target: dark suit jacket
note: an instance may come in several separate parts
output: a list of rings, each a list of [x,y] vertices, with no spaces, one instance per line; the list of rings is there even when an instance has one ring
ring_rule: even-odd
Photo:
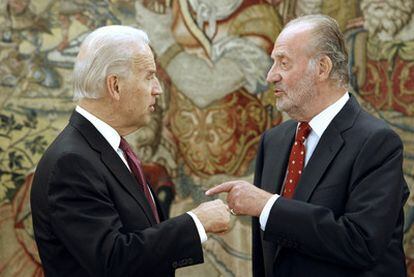
[[[170,219],[157,224],[144,194],[133,176],[115,151],[91,123],[75,111],[68,125],[47,150],[40,161],[36,170],[31,193],[31,202],[34,232],[46,276],[173,276],[175,268],[203,262],[203,255],[199,236],[193,219],[187,214]]]
[[[364,112],[352,96],[326,129],[302,174],[292,200],[280,197],[275,203],[271,210],[265,230],[261,231],[258,218],[253,218],[253,276],[406,276],[405,258],[402,246],[403,232],[403,207],[408,195],[408,189],[402,173],[403,147],[400,138],[382,121]],[[288,160],[298,122],[288,121],[264,133],[258,152],[254,185],[272,193],[279,193],[284,180]]]

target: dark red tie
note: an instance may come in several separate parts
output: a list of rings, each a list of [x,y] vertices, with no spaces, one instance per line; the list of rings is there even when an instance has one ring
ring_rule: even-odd
[[[307,122],[300,122],[299,126],[296,134],[295,141],[292,147],[289,159],[288,170],[287,175],[285,180],[284,189],[282,195],[287,198],[292,198],[296,188],[301,176],[303,170],[305,159],[305,154],[306,152],[304,142],[309,135],[311,128]]]
[[[142,186],[142,189],[148,202],[151,207],[152,211],[157,222],[158,223],[160,222],[159,217],[154,201],[152,197],[145,178],[144,175],[141,165],[141,163],[137,156],[136,156],[131,148],[127,142],[122,136],[121,138],[120,145],[119,147],[124,153],[126,157],[127,162],[131,170],[139,184]]]

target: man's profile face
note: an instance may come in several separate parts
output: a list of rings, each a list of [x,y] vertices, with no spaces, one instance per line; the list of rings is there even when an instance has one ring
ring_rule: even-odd
[[[310,30],[304,31],[294,27],[286,29],[280,34],[275,43],[271,56],[274,61],[272,68],[268,71],[267,81],[274,85],[274,93],[277,99],[276,104],[278,109],[286,112],[293,117],[299,111],[303,111],[310,102],[315,93],[315,71],[314,67],[310,65],[310,56],[307,50],[309,44]]]
[[[162,93],[161,87],[156,75],[156,67],[153,55],[148,45],[143,49],[139,50],[131,62],[131,70],[129,76],[126,78],[122,78],[120,82],[121,96],[121,104],[124,122],[128,126],[139,128],[149,123],[150,119],[151,113],[155,111],[156,97]]]

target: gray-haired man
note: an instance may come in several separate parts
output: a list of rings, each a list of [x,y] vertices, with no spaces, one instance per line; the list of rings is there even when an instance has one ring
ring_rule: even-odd
[[[400,138],[385,123],[362,110],[354,97],[347,92],[348,75],[347,66],[347,55],[342,34],[336,21],[325,15],[311,15],[298,18],[288,23],[276,40],[272,54],[274,63],[268,74],[267,80],[273,84],[278,108],[288,114],[292,119],[264,133],[258,150],[254,186],[244,181],[234,181],[222,184],[210,190],[207,194],[227,192],[228,205],[234,213],[253,215],[253,276],[406,276],[405,259],[402,246],[403,230],[403,207],[408,195],[408,189],[402,172],[403,148]]]
[[[140,162],[123,137],[148,123],[156,103],[156,99],[162,92],[156,76],[156,67],[146,34],[141,30],[124,26],[108,26],[100,28],[89,34],[81,45],[74,69],[75,99],[79,101],[69,123],[44,154],[36,170],[31,193],[31,204],[35,237],[46,276],[173,276],[176,268],[204,262],[201,243],[207,239],[206,232],[222,232],[228,229],[229,217],[228,207],[218,200],[204,203],[192,211],[166,221],[156,197],[151,191],[144,177]]]

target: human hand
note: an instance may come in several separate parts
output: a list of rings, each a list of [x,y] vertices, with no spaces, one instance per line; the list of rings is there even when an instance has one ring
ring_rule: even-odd
[[[228,193],[227,198],[227,202],[229,207],[235,214],[255,216],[259,217],[265,205],[272,195],[272,194],[260,189],[253,185],[245,181],[241,180],[236,180],[223,183],[212,188],[206,191],[206,195],[211,196],[219,193],[226,192]]]
[[[207,233],[224,233],[229,229],[230,217],[229,207],[220,200],[219,199],[211,201],[202,203],[196,208],[191,211],[195,214],[202,224],[204,228]]]

